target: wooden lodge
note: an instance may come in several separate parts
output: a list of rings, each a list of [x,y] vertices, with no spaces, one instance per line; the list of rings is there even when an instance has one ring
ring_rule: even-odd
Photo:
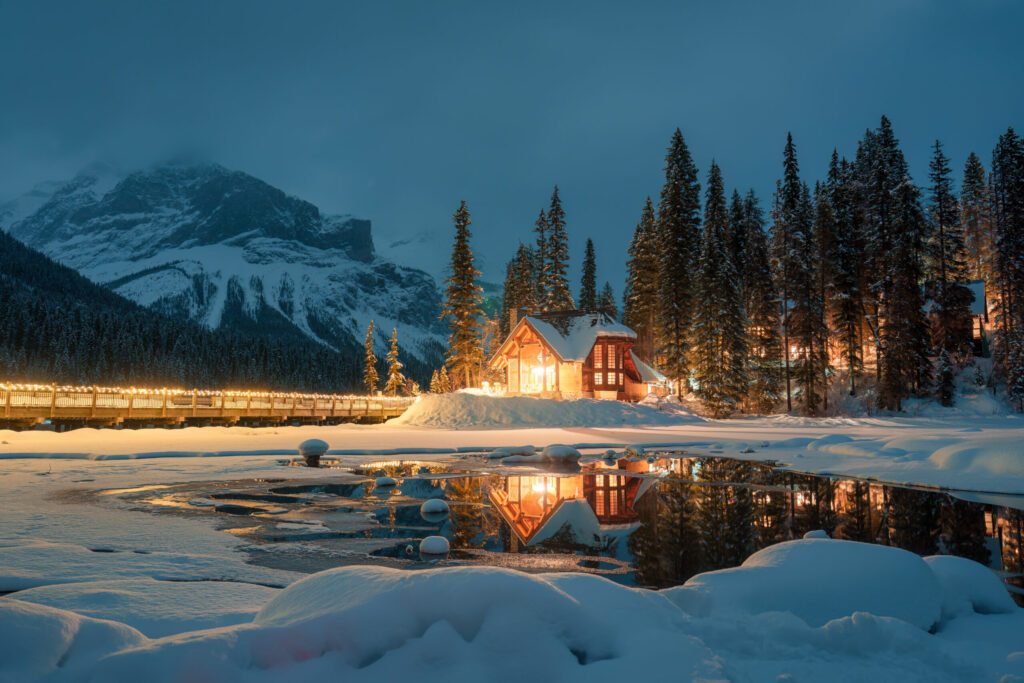
[[[638,358],[632,349],[638,336],[632,329],[614,321],[603,313],[568,312],[523,316],[516,321],[511,331],[489,362],[491,369],[504,375],[502,390],[508,395],[526,395],[550,398],[590,398],[638,401],[653,393],[661,395],[667,393],[667,381],[665,377]]]

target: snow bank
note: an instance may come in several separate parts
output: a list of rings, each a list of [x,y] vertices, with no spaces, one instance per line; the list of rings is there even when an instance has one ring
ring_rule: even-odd
[[[558,400],[523,397],[494,397],[460,392],[436,395],[423,395],[402,415],[386,424],[439,428],[552,427],[571,427],[576,426],[595,427],[657,425],[674,425],[703,422],[690,413],[667,413],[646,405],[625,403],[620,401],[588,399]]]
[[[213,679],[221,682],[319,680],[404,680],[412,676],[433,680],[510,680],[578,681],[613,680],[644,670],[646,680],[677,680],[682,671],[695,678],[721,679],[720,665],[704,645],[681,632],[684,615],[660,594],[626,588],[597,577],[530,575],[498,568],[464,567],[411,572],[378,567],[345,567],[315,574],[290,586],[265,605],[251,625],[168,638],[106,658],[95,669],[96,680],[135,680],[144,672],[147,683]]]
[[[991,570],[979,563],[969,559],[953,556],[931,556],[924,559],[937,578],[942,591],[943,607],[943,617],[947,618],[972,611],[983,614],[1001,614],[1012,613],[1017,609],[1004,584]]]
[[[280,590],[257,585],[220,581],[157,581],[149,579],[128,579],[50,585],[18,592],[14,596],[17,600],[69,610],[81,615],[124,623],[153,638],[191,631],[250,622],[260,608]]]
[[[897,548],[848,541],[805,539],[770,546],[752,555],[739,567],[697,575],[680,587],[664,591],[685,611],[698,616],[746,615],[774,612],[790,612],[811,626],[821,626],[830,621],[862,612],[900,619],[925,630],[930,629],[941,617],[942,593],[936,576],[919,556]]]
[[[105,655],[143,643],[145,638],[137,631],[123,624],[89,618],[66,611],[11,599],[2,599],[0,603],[0,681],[7,683],[34,681],[58,670],[68,679],[87,677],[87,672]]]

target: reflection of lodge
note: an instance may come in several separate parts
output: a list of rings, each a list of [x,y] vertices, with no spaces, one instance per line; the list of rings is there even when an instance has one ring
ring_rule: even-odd
[[[571,475],[545,475],[513,476],[505,478],[503,485],[489,489],[490,500],[513,532],[513,544],[517,540],[525,546],[535,545],[564,530],[568,531],[575,541],[583,545],[595,545],[599,539],[602,526],[633,523],[639,518],[634,505],[657,479],[636,475],[648,471],[647,463],[631,462],[620,460],[614,468],[597,466],[593,471]]]

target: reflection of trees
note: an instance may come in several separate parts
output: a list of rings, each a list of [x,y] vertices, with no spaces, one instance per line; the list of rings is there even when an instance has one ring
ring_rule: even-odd
[[[838,521],[839,527],[838,536],[844,539],[863,542],[876,541],[876,535],[871,522],[872,514],[870,492],[870,486],[867,482],[856,481],[848,482],[844,488],[845,507],[841,510]]]
[[[794,475],[795,497],[795,536],[801,536],[808,531],[817,530],[824,530],[831,536],[835,533],[837,522],[834,508],[835,490],[835,483],[830,478],[799,475]]]
[[[1000,522],[1002,546],[1002,562],[1004,570],[1014,575],[1006,581],[1020,589],[1024,589],[1024,511],[1007,508],[1003,508]],[[1013,595],[1019,604],[1024,604],[1024,596],[1019,593]]]
[[[701,460],[697,473],[697,481],[701,484],[697,488],[697,521],[704,564],[707,569],[718,569],[730,566],[731,556],[728,539],[730,526],[730,496],[729,487],[721,482],[728,482],[732,467],[720,458],[710,458]]]
[[[461,549],[470,548],[483,548],[489,539],[495,537],[498,533],[497,523],[494,515],[488,514],[484,507],[484,499],[488,481],[500,479],[496,477],[467,477],[447,480],[445,494],[450,502],[450,517],[452,532],[451,544],[455,548]]]
[[[764,488],[758,491],[755,498],[758,503],[758,521],[756,539],[756,547],[761,548],[793,538],[793,524],[791,503],[792,497],[789,486],[792,475],[765,467],[761,467],[754,470],[754,482]]]
[[[693,487],[687,475],[673,474],[640,498],[636,505],[636,510],[640,517],[641,527],[630,535],[628,543],[635,560],[637,584],[646,586],[663,587],[679,584],[700,571],[703,567],[700,538],[694,523],[695,511]]]
[[[755,549],[755,521],[753,497],[750,485],[754,478],[754,467],[751,463],[743,461],[725,461],[728,480],[736,485],[728,486],[729,500],[727,509],[726,546],[726,566],[739,566]]]
[[[894,487],[888,489],[888,510],[889,540],[892,545],[923,555],[931,555],[936,553],[938,549],[939,513],[938,496],[932,493]]]
[[[972,559],[986,565],[990,562],[991,553],[986,542],[985,515],[983,506],[947,495],[941,498],[940,503],[941,538],[947,553]]]

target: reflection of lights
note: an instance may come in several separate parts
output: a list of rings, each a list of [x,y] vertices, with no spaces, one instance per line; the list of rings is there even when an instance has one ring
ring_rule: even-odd
[[[376,402],[393,403],[412,403],[413,397],[399,397],[286,392],[276,392],[265,390],[229,390],[125,387],[85,386],[0,382],[0,392],[40,392],[66,394],[117,394],[128,395],[191,396],[211,397],[319,400],[361,400],[372,399]]]

